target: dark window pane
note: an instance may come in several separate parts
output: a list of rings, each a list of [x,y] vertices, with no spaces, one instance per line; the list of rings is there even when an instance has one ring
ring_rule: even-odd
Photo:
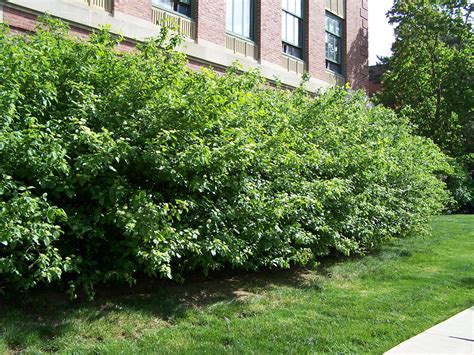
[[[172,0],[152,0],[152,5],[155,6],[168,10],[174,11],[186,16],[191,17],[192,13],[191,8],[191,0],[176,1]]]
[[[342,74],[342,65],[338,64],[332,62],[327,60],[326,63],[326,68],[331,71],[337,73]]]
[[[287,43],[283,43],[283,52],[287,54],[301,59],[302,57],[302,49],[291,45]]]
[[[187,4],[180,3],[176,5],[175,6],[175,11],[179,13],[188,17],[191,17],[191,6]]]

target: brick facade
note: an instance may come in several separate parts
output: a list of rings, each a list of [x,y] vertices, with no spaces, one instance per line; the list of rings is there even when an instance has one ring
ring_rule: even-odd
[[[4,7],[3,12],[3,21],[9,24],[12,33],[17,33],[19,34],[27,32],[33,32],[37,24],[37,16],[33,14],[23,12],[13,8]],[[70,33],[75,36],[79,38],[84,40],[88,38],[90,33],[90,30],[72,25],[70,25]],[[118,49],[124,51],[131,51],[135,46],[133,42],[127,41],[126,40],[119,44]]]
[[[149,21],[151,21],[152,7],[151,0],[113,0],[113,11],[121,12],[126,14],[132,16]]]
[[[13,8],[4,7],[3,12],[3,21],[9,24],[10,28],[14,31],[24,32],[25,31],[33,31],[36,25],[37,16],[27,13],[18,10]]]
[[[367,88],[368,84],[368,0],[353,0],[346,3],[346,31],[345,72],[346,81],[355,89]]]
[[[257,35],[256,40],[259,47],[259,56],[260,60],[264,60],[272,63],[280,65],[282,61],[282,46],[281,35],[282,21],[281,0],[260,0],[259,3],[257,16]]]
[[[310,28],[312,31],[307,31],[305,36],[306,40],[304,44],[305,50],[305,57],[307,68],[307,70],[311,76],[318,78],[325,78],[326,74],[325,65],[325,6],[323,1],[315,1],[307,0],[305,3],[305,28]]]
[[[193,6],[193,18],[195,22],[195,50],[189,58],[191,66],[210,66],[221,69],[233,61],[247,60],[247,67],[262,67],[269,79],[281,75],[286,76],[288,85],[298,80],[297,74],[282,66],[282,15],[281,0],[256,0],[255,29],[255,40],[258,50],[257,57],[248,59],[232,53],[226,49],[226,0],[195,0]],[[355,89],[368,87],[368,0],[346,0],[343,74],[345,78],[337,77],[338,82],[346,81]],[[303,47],[306,70],[319,83],[335,83],[334,76],[327,72],[325,65],[325,15],[328,2],[323,0],[304,0],[303,20],[304,24],[304,38]],[[152,33],[158,29],[151,23],[152,15],[152,0],[113,0],[111,13],[98,9],[90,8],[89,16],[84,16],[84,23],[75,19],[71,23],[71,31],[81,37],[86,37],[90,28],[98,26],[90,20],[96,18],[95,11],[102,16],[101,25],[114,20],[117,15],[117,27],[126,29],[135,28],[144,33]],[[17,0],[0,0],[0,6],[3,2],[3,20],[11,26],[13,31],[33,31],[37,16],[42,10],[25,8],[25,1]],[[82,11],[89,11],[82,0],[57,1],[65,6],[81,6]],[[125,43],[121,47],[129,50],[133,45],[133,30]],[[134,23],[133,18],[141,19]],[[195,53],[203,53],[203,57]]]
[[[225,45],[226,19],[226,4],[225,0],[198,0],[195,6],[196,32],[197,42],[204,40],[223,46]]]

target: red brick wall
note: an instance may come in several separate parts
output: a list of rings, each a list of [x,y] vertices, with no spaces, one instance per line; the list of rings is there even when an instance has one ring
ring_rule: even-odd
[[[281,0],[261,0],[256,2],[258,3],[257,7],[259,11],[257,11],[257,28],[261,29],[257,33],[257,44],[259,47],[259,55],[260,59],[280,65],[282,61],[282,37],[281,33],[282,21],[282,7]]]
[[[368,0],[347,0],[346,17],[346,42],[345,65],[345,71],[346,81],[355,89],[367,88],[368,84]]]
[[[146,20],[151,21],[152,9],[151,0],[113,0],[113,12],[117,11]]]
[[[4,7],[4,22],[9,25],[12,33],[18,33],[33,32],[37,24],[37,16],[35,15],[20,11],[21,10],[13,9],[8,7]],[[81,39],[86,40],[89,38],[90,30],[70,25],[70,29],[69,33]],[[119,44],[117,48],[121,51],[132,51],[135,47],[134,42],[124,41]]]
[[[13,31],[34,31],[36,24],[36,16],[31,14],[25,13],[21,11],[7,7],[3,7],[3,18],[4,22],[8,24]]]
[[[324,79],[326,75],[325,66],[325,1],[317,1],[307,0],[305,10],[305,29],[310,29],[310,31],[306,31],[306,40],[304,44],[305,48],[305,60],[307,64],[307,69],[310,75],[319,79]]]
[[[191,70],[195,71],[199,71],[203,68],[211,69],[215,71],[216,72],[221,74],[226,72],[226,67],[220,66],[211,65],[195,59],[190,58],[189,60],[188,58],[188,66]]]
[[[346,26],[344,75],[348,83],[355,89],[366,88],[368,84],[368,0],[346,0],[346,17],[345,22]],[[304,10],[305,36],[304,45],[305,55],[304,59],[307,64],[307,69],[311,76],[323,80],[329,80],[325,67],[325,0],[306,0]],[[259,0],[257,7],[257,42],[261,59],[277,64],[281,63],[282,50],[281,45],[281,0]]]
[[[197,0],[195,7],[196,31],[196,37],[198,44],[200,40],[205,40],[225,47],[226,16],[226,4],[225,0]]]
[[[345,27],[345,52],[344,75],[348,83],[354,88],[367,88],[368,84],[368,0],[347,0]],[[325,67],[325,32],[324,28],[325,0],[305,0],[304,20],[305,24],[305,38],[304,42],[305,58],[310,75],[318,79],[329,80]],[[256,25],[256,40],[259,50],[259,59],[281,65],[282,48],[281,43],[281,0],[257,0]],[[225,31],[226,11],[225,0],[196,0],[195,7],[195,17],[197,28],[197,41],[204,40],[223,46],[225,45]],[[151,0],[114,0],[114,10],[144,19],[151,20]],[[4,21],[10,24],[13,31],[33,31],[37,16],[4,6]],[[83,38],[87,36],[87,30],[72,27],[71,32]],[[130,43],[124,43],[121,47],[130,50],[134,45]]]

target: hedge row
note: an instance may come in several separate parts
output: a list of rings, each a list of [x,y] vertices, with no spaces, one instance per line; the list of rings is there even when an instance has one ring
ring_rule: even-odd
[[[223,268],[286,268],[293,264],[305,264],[329,253],[362,254],[388,239],[423,229],[432,214],[439,212],[448,197],[438,174],[449,169],[444,157],[431,141],[413,135],[407,120],[382,107],[370,108],[364,94],[341,89],[328,91],[312,98],[302,88],[292,92],[269,86],[256,70],[241,74],[233,67],[224,76],[211,70],[189,71],[184,56],[172,50],[179,38],[163,35],[142,45],[133,53],[120,53],[116,49],[120,39],[110,37],[105,29],[92,35],[87,43],[69,36],[65,24],[48,19],[30,36],[11,36],[5,26],[0,31],[0,285],[3,291],[25,290],[41,284],[58,283],[68,286],[73,295],[78,287],[90,292],[95,284],[114,280],[131,282],[139,272],[159,277],[179,278],[192,270],[209,270]]]

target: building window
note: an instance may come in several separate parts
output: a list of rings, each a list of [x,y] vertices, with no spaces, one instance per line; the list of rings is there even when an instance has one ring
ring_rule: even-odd
[[[303,24],[302,20],[303,12],[303,7],[302,0],[282,0],[282,40],[283,52],[292,56],[299,58],[303,58],[302,42],[303,44]]]
[[[226,0],[226,30],[231,33],[249,39],[254,40],[254,34],[254,0]]]
[[[173,11],[185,16],[189,17],[193,17],[192,16],[191,0],[152,0],[152,5],[169,11]]]
[[[325,48],[326,64],[326,68],[331,71],[337,73],[342,74],[342,60],[343,40],[342,42],[343,34],[343,26],[342,19],[329,13],[326,13],[325,23],[326,39]]]

